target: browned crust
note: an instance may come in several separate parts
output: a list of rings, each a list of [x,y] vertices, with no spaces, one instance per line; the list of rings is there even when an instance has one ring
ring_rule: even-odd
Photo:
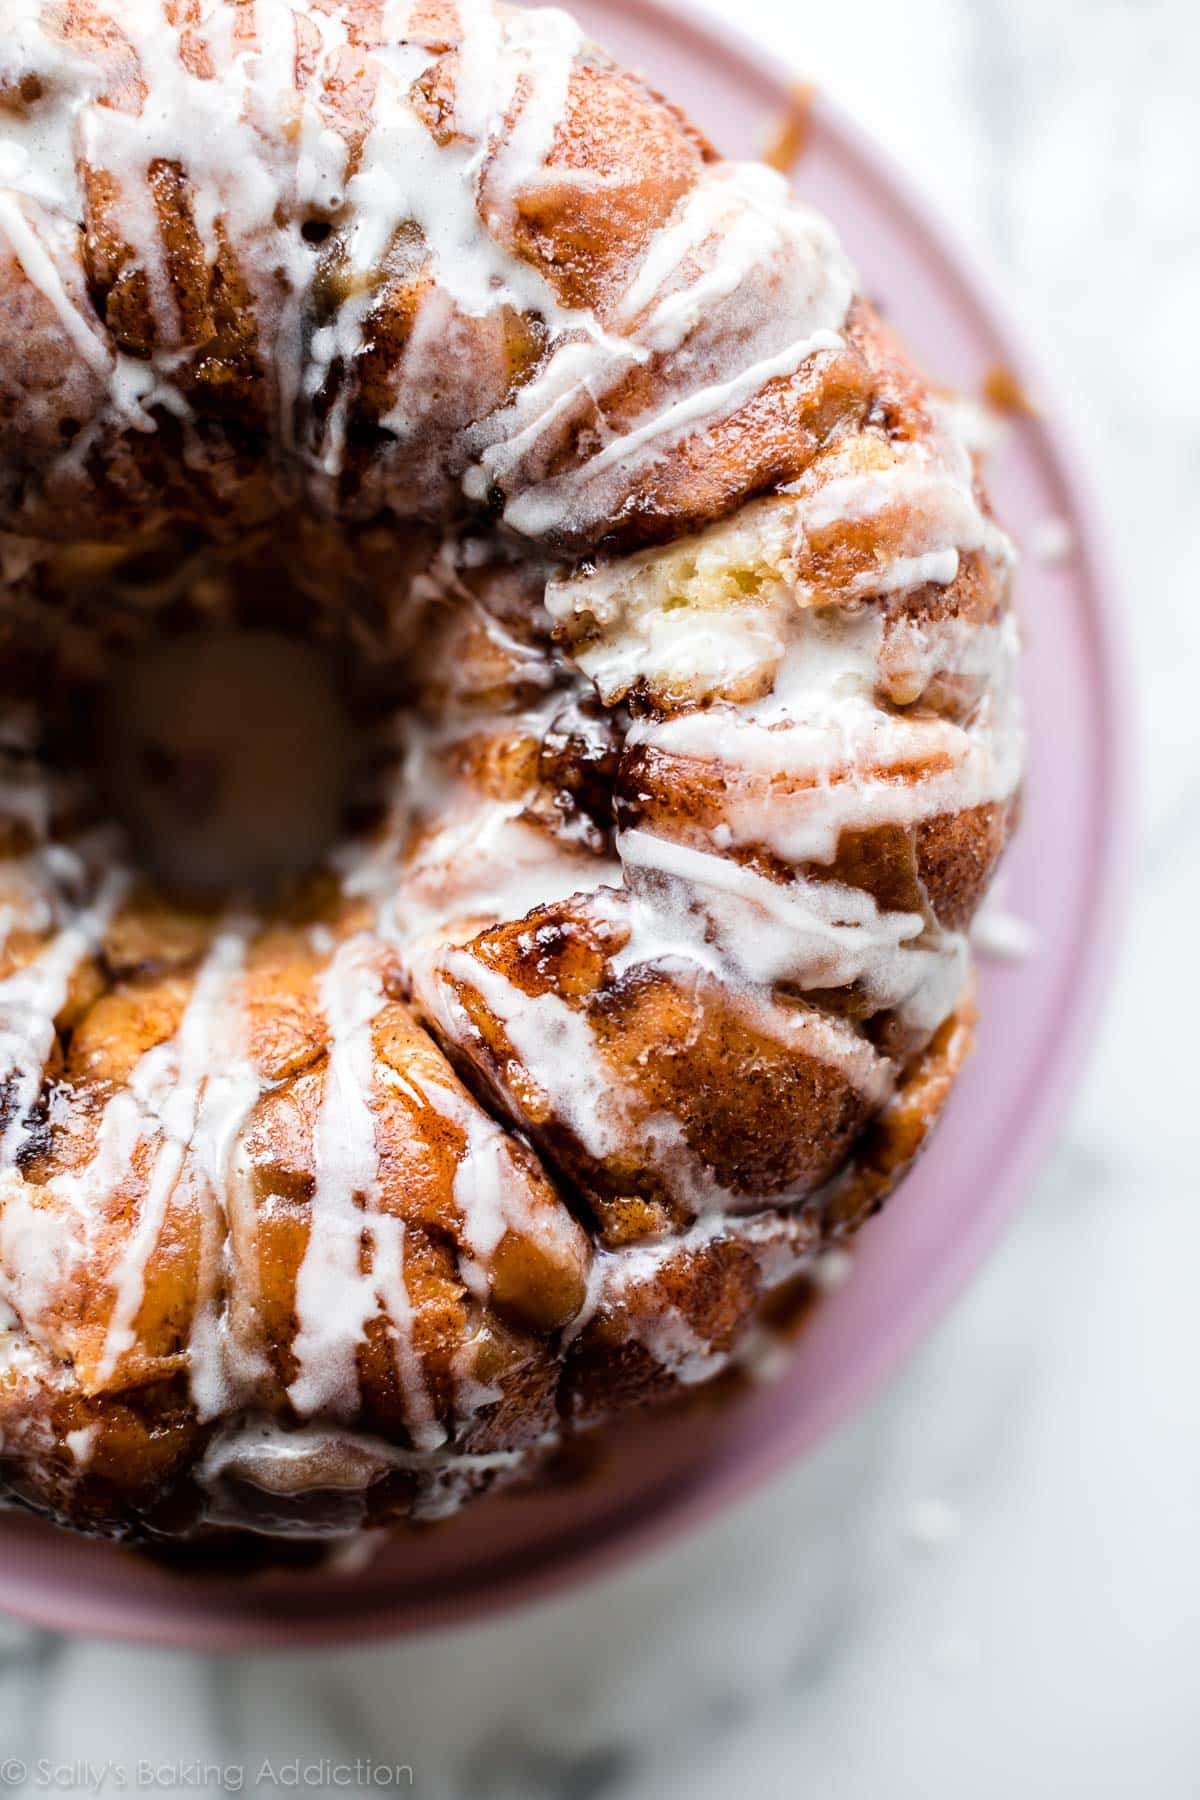
[[[711,975],[654,958],[617,972],[630,927],[614,897],[600,910],[570,900],[467,936],[456,957],[433,955],[413,996],[393,965],[372,1040],[380,1209],[403,1223],[413,1344],[434,1423],[455,1436],[447,1458],[531,1447],[562,1423],[588,1422],[677,1391],[681,1341],[703,1365],[737,1353],[779,1274],[856,1230],[910,1167],[943,1107],[970,1043],[974,1009],[966,1000],[915,1055],[854,995],[731,993]],[[432,278],[421,233],[402,227],[375,272],[364,354],[285,421],[301,449],[319,457],[334,409],[343,404],[348,456],[327,505],[336,529],[315,532],[280,444],[280,377],[266,352],[279,319],[223,231],[211,262],[203,255],[187,168],[161,160],[145,171],[150,217],[164,254],[168,304],[151,290],[144,246],[125,241],[114,172],[86,167],[79,219],[20,204],[95,344],[141,363],[166,349],[196,423],[190,437],[160,408],[153,433],[123,428],[106,414],[107,387],[6,243],[0,244],[0,527],[61,541],[85,559],[106,541],[144,567],[185,541],[261,539],[235,573],[249,606],[273,552],[272,527],[295,544],[296,584],[377,593],[403,581],[417,522],[455,515],[476,428],[535,374],[547,346],[544,321],[516,311],[447,325],[453,355],[416,450],[396,455],[383,427]],[[172,1195],[127,1349],[107,1368],[102,1353],[113,1310],[112,1273],[146,1197],[153,1158],[140,1146],[106,1198],[84,1274],[75,1266],[29,1329],[31,1360],[0,1375],[0,1471],[16,1497],[82,1529],[138,1535],[193,1530],[205,1507],[193,1474],[213,1427],[198,1422],[185,1383],[190,1328],[214,1290],[261,1367],[255,1404],[290,1427],[298,1274],[311,1228],[315,1121],[329,1075],[329,1043],[307,923],[345,935],[361,921],[324,895],[301,924],[283,917],[255,941],[241,996],[253,1056],[271,1083],[246,1132],[247,1180],[229,1209],[227,1261],[215,1266],[197,1207]],[[840,349],[822,353],[642,469],[601,525],[563,526],[549,548],[571,554],[672,540],[794,480],[851,440],[918,441],[934,430],[925,385],[904,349],[860,299]],[[590,52],[576,63],[546,179],[494,227],[567,304],[608,318],[631,267],[715,154],[674,108],[637,77]],[[213,928],[212,917],[138,892],[72,982],[21,1174],[50,1207],[52,1177],[89,1162],[102,1109],[146,1051],[175,1034]],[[464,735],[447,762],[478,797],[529,797],[523,820],[600,856],[616,823],[704,834],[721,821],[730,774],[623,744],[611,716],[567,708],[540,737],[521,725]],[[836,880],[952,931],[969,925],[1015,822],[1016,804],[993,803],[900,826],[844,833],[832,864],[785,868],[765,845],[743,845],[741,857],[770,878]],[[527,1065],[485,997],[488,973],[530,1000],[553,995],[580,1026],[627,1113],[624,1141],[599,1151]],[[510,1127],[527,1220],[497,1243],[483,1296],[463,1279],[471,1251],[453,1192],[463,1132],[421,1093],[422,1076]],[[664,369],[650,360],[515,476],[514,487],[567,473],[653,401]],[[359,1351],[357,1428],[412,1451],[415,1421],[382,1309]],[[880,603],[889,628],[912,617],[993,625],[1008,604],[1003,579],[977,555],[951,584]],[[372,95],[378,0],[353,0],[350,39],[321,97],[359,155]],[[100,108],[136,111],[146,94],[132,51],[94,0],[70,0],[63,28],[103,74]],[[409,30],[439,56],[415,97],[434,136],[450,134],[459,24],[451,0],[422,0]],[[291,219],[288,229],[319,224],[307,332],[327,322],[349,297],[340,222]],[[808,576],[831,591],[876,547],[860,524],[814,545]],[[423,619],[427,710],[462,701],[451,666],[464,649]],[[969,719],[978,695],[949,668],[918,695],[879,697],[956,723]],[[419,1501],[421,1477],[398,1468],[369,1489],[365,1522],[405,1517]],[[182,54],[195,75],[212,74],[199,21],[181,6]],[[27,964],[43,940],[16,930],[3,947],[0,974]],[[6,618],[5,668],[20,689],[28,646]],[[629,1247],[662,1250],[626,1281],[603,1282]],[[482,652],[474,699],[486,703],[510,681]],[[470,1424],[456,1427],[456,1395],[465,1378],[486,1396]],[[225,1498],[253,1526],[267,1502],[237,1485]],[[700,1195],[721,1187],[729,1218],[707,1233]],[[317,45],[301,21],[298,74],[314,83]],[[27,595],[30,613],[50,616],[66,580]],[[239,4],[234,30],[243,49],[254,45],[253,7]],[[321,1526],[321,1495],[294,1508],[294,1527]],[[0,103],[30,109],[40,96],[24,84]],[[506,622],[528,620],[532,603],[517,592]],[[820,1053],[804,1046],[807,1021],[825,1032]],[[529,697],[507,688],[514,716]]]

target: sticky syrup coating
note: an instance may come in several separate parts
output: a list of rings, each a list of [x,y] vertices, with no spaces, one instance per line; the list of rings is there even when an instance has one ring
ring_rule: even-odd
[[[234,1530],[325,1536],[442,1513],[537,1466],[564,1433],[701,1384],[746,1354],[771,1293],[857,1229],[905,1174],[945,1103],[971,1039],[968,931],[1016,820],[1021,755],[1008,549],[947,409],[861,294],[833,235],[767,172],[726,164],[673,106],[554,16],[418,0],[399,39],[383,43],[384,6],[295,4],[280,42],[259,43],[254,9],[228,0],[205,24],[186,6],[161,23],[125,0],[44,10],[0,49],[0,129],[30,160],[0,204],[0,606],[4,1085],[0,1151],[0,1464],[13,1497],[79,1529],[144,1539]],[[83,726],[120,660],[164,636],[228,625],[298,635],[336,664],[361,724],[364,786],[330,864],[266,906],[162,891],[126,861],[92,777]]]

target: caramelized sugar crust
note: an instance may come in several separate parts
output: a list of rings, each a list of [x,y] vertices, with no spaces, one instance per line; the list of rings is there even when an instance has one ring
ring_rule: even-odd
[[[944,1105],[972,1035],[968,930],[1015,823],[1021,762],[1010,557],[955,419],[861,295],[833,232],[767,170],[725,163],[670,103],[585,41],[566,17],[459,3],[75,0],[16,10],[0,38],[0,132],[14,176],[0,196],[0,916],[0,1465],[12,1496],[79,1529],[151,1539],[227,1528],[318,1536],[442,1513],[537,1465],[563,1434],[704,1381],[753,1352],[770,1293],[848,1240],[909,1168]],[[342,843],[324,868],[266,904],[156,889],[108,819],[83,729],[124,660],[162,637],[226,626],[281,631],[322,647],[352,698],[363,760]]]

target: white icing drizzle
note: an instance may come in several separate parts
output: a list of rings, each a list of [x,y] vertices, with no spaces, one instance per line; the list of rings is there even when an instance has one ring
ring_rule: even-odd
[[[410,1435],[417,1451],[432,1451],[446,1441],[446,1432],[435,1415],[414,1335],[415,1315],[404,1273],[405,1225],[401,1218],[377,1209],[371,1218],[372,1274],[378,1299],[386,1316]]]
[[[629,1141],[631,1097],[623,1091],[611,1067],[600,1059],[586,1015],[570,1007],[554,992],[531,996],[511,984],[504,976],[464,951],[444,952],[439,965],[448,975],[475,989],[504,1029],[517,1055],[547,1092],[556,1116],[561,1118],[590,1154],[602,1159]],[[442,1023],[453,1041],[465,1036],[455,1000],[444,986],[427,988],[422,984],[419,989],[426,1007]]]
[[[372,1024],[384,1003],[376,939],[364,932],[340,944],[322,978],[320,996],[330,1033],[324,1088],[313,1137],[315,1184],[311,1203],[308,1243],[296,1277],[295,1306],[298,1325],[292,1348],[299,1370],[288,1391],[298,1413],[351,1416],[358,1402],[357,1354],[368,1324],[378,1311],[377,1279],[363,1268],[363,1245],[378,1181],[378,1153],[370,1097],[374,1075]]]
[[[137,252],[155,321],[157,343],[149,364],[111,353],[78,311],[13,199],[4,216],[31,278],[47,293],[80,353],[103,379],[126,423],[152,429],[151,406],[167,406],[187,425],[190,412],[176,385],[181,326],[146,169],[154,161],[183,168],[205,258],[215,260],[221,226],[251,287],[256,316],[271,342],[283,442],[291,445],[294,402],[318,394],[336,356],[344,374],[322,437],[315,475],[337,477],[368,317],[383,283],[385,255],[402,226],[420,230],[436,281],[417,318],[386,426],[404,443],[419,426],[456,319],[482,320],[510,308],[541,320],[551,335],[551,351],[512,403],[480,428],[481,454],[463,478],[468,493],[479,498],[495,483],[510,489],[506,519],[514,529],[538,536],[601,514],[614,492],[686,434],[735,412],[767,382],[791,375],[813,356],[838,347],[854,287],[849,267],[825,221],[793,203],[781,178],[758,168],[700,166],[672,221],[650,243],[617,311],[618,333],[605,330],[592,312],[563,306],[546,276],[504,244],[519,196],[544,181],[582,42],[576,23],[555,9],[505,12],[485,0],[462,0],[454,91],[454,133],[438,144],[414,109],[411,87],[436,56],[404,38],[410,9],[388,8],[382,45],[371,54],[372,110],[354,174],[346,181],[350,145],[332,102],[338,54],[348,41],[345,17],[307,0],[257,0],[253,48],[235,38],[235,8],[214,4],[190,30],[212,63],[213,75],[193,73],[183,59],[181,27],[132,0],[106,0],[106,10],[132,49],[145,97],[130,109],[95,104],[96,75],[22,13],[25,53],[46,69],[63,65],[74,153],[112,177],[111,224]],[[595,407],[628,370],[653,355],[664,360],[654,410],[613,434],[577,469],[546,481],[534,473],[542,450],[583,406]],[[313,331],[300,351],[317,263],[297,227],[314,207],[350,220],[342,238],[349,288],[334,321]],[[62,162],[62,132],[51,155],[24,124],[2,132],[20,193],[37,200],[45,185],[30,170]],[[297,88],[298,21],[321,46],[303,90]],[[58,181],[55,197],[79,205]]]
[[[490,0],[456,0],[461,35],[455,90],[455,123],[458,130],[467,137],[485,144],[496,112],[496,90],[501,73],[506,73],[501,22]]]
[[[843,341],[836,332],[822,328],[728,378],[684,395],[629,431],[611,437],[582,470],[526,489],[506,506],[505,521],[514,529],[536,539],[553,531],[570,511],[581,508],[580,489],[608,491],[603,477],[617,469],[624,479],[650,449],[655,456],[665,453],[699,425],[710,425],[735,413],[771,381],[794,374],[807,360],[821,352],[840,349]],[[492,474],[499,474],[510,453],[511,441],[503,454],[490,454]],[[593,497],[586,516],[596,516],[600,505]]]
[[[472,935],[486,924],[519,918],[532,909],[621,880],[620,864],[613,858],[590,855],[571,843],[556,842],[525,816],[533,793],[498,800],[487,797],[448,768],[447,753],[465,738],[489,735],[542,739],[567,698],[554,670],[524,654],[514,657],[513,683],[547,687],[546,699],[533,710],[508,714],[442,705],[443,723],[434,729],[410,719],[409,745],[399,785],[399,798],[382,833],[364,848],[351,846],[338,860],[345,893],[370,899],[376,907],[376,930],[415,964],[429,948],[467,928]]]
[[[891,524],[894,544],[882,558],[877,547],[870,565],[837,589],[835,596],[810,590],[811,598],[852,599],[901,592],[930,582],[948,587],[957,577],[963,556],[982,549],[1002,568],[1013,559],[1009,539],[983,514],[973,490],[973,474],[968,457],[954,439],[938,437],[931,448],[920,444],[888,466],[840,471],[837,464],[809,471],[787,491],[796,493],[799,502],[792,529],[808,540],[844,525],[872,521]]]
[[[361,1502],[370,1488],[396,1470],[417,1476],[423,1489],[415,1516],[434,1518],[453,1511],[472,1485],[515,1472],[524,1460],[523,1451],[476,1453],[405,1450],[374,1434],[316,1423],[294,1428],[267,1416],[249,1415],[212,1436],[197,1470],[197,1479],[214,1499],[208,1516],[216,1523],[245,1524],[245,1516],[235,1504],[226,1508],[227,1483],[242,1482],[282,1501],[280,1531],[288,1532],[287,1502],[315,1492],[342,1493],[359,1501],[327,1524],[312,1523],[306,1529],[335,1536],[358,1533],[362,1522]],[[271,1531],[270,1516],[256,1522],[256,1530]]]
[[[110,1194],[129,1167],[138,1146],[142,1123],[141,1107],[131,1090],[121,1090],[106,1106],[99,1125],[93,1157],[80,1174],[59,1173],[44,1190],[26,1181],[13,1169],[0,1174],[0,1283],[4,1295],[36,1339],[46,1320],[53,1321],[55,1305],[70,1281],[81,1280],[94,1246],[98,1223],[93,1197]]]
[[[519,1163],[510,1134],[460,1089],[423,1071],[417,1080],[423,1094],[442,1116],[459,1128],[463,1139],[453,1185],[453,1194],[469,1255],[458,1255],[459,1270],[468,1289],[481,1301],[489,1299],[491,1266],[500,1242],[510,1232],[536,1240],[542,1250],[557,1251],[560,1262],[570,1263],[576,1248],[571,1216],[556,1206],[532,1204],[528,1174]]]
[[[814,356],[843,347],[842,331],[853,293],[853,274],[825,221],[791,202],[783,181],[766,170],[722,164],[718,170],[702,172],[672,221],[653,240],[618,307],[617,320],[629,333],[621,346],[568,343],[558,349],[500,422],[501,433],[466,480],[467,493],[481,497],[493,481],[509,487],[555,422],[596,403],[628,362],[659,356],[659,402],[654,411],[621,432],[604,431],[600,447],[574,470],[527,485],[509,500],[504,519],[515,530],[537,538],[569,524],[602,519],[632,478],[696,429],[728,418],[769,382],[794,374]],[[773,301],[766,305],[761,286],[770,281]]]
[[[98,1423],[67,1432],[63,1440],[78,1470],[83,1471],[89,1466],[100,1429]]]
[[[399,227],[418,226],[438,281],[435,294],[424,303],[442,323],[437,337],[426,339],[419,319],[414,342],[428,342],[435,357],[455,314],[481,320],[509,308],[542,317],[558,335],[569,330],[603,347],[602,356],[628,362],[630,352],[606,340],[593,315],[562,307],[548,281],[529,263],[507,250],[479,216],[480,184],[490,166],[494,226],[507,214],[513,193],[535,173],[534,158],[548,151],[557,123],[553,108],[565,102],[569,65],[579,38],[575,27],[555,10],[501,16],[487,0],[472,0],[465,10],[456,89],[456,126],[466,134],[439,146],[411,107],[408,90],[432,57],[408,46],[400,62],[378,63],[371,127],[345,197],[354,222],[345,244],[358,295],[341,304],[336,324],[313,335],[314,364],[305,389],[315,394],[335,353],[350,367],[360,352],[374,296],[371,283]],[[409,411],[422,384],[409,376],[409,346],[396,405],[383,422],[399,439],[408,441],[420,418]],[[341,465],[350,387],[343,385],[321,457],[324,473],[335,476]],[[507,148],[487,165],[488,147],[501,141],[506,116],[521,78],[530,90]]]
[[[236,1052],[236,1028],[230,1019],[230,993],[243,968],[249,925],[236,922],[219,931],[200,968],[175,1038],[145,1054],[131,1075],[128,1092],[116,1095],[113,1106],[132,1101],[140,1108],[137,1136],[148,1122],[158,1129],[159,1138],[148,1183],[134,1228],[112,1274],[114,1300],[96,1373],[98,1385],[110,1379],[120,1361],[136,1344],[135,1326],[146,1291],[147,1268],[161,1234],[169,1205],[182,1183],[192,1204],[197,1204],[198,1177],[208,1193],[224,1191],[231,1143],[258,1093],[258,1080],[230,1068],[225,1059]],[[209,1366],[212,1354],[200,1351],[207,1334],[203,1331],[192,1340],[196,1358],[191,1372],[201,1412],[219,1408],[224,1386]]]
[[[433,1449],[445,1436],[434,1415],[414,1339],[413,1310],[404,1275],[404,1221],[379,1207],[379,1158],[371,1099],[377,1073],[371,1029],[386,1000],[380,972],[380,940],[364,931],[337,946],[320,983],[320,997],[330,1034],[323,1092],[313,1134],[314,1188],[309,1217],[309,1239],[296,1277],[295,1304],[298,1327],[292,1346],[298,1369],[287,1393],[300,1415],[352,1416],[360,1396],[357,1359],[369,1322],[384,1312],[411,1435],[418,1448]]]
[[[517,88],[525,90],[514,122],[487,169],[486,206],[509,212],[516,197],[542,175],[560,125],[566,114],[570,77],[575,59],[584,44],[577,22],[557,9],[518,12],[508,23],[506,40],[518,63]]]
[[[673,348],[698,321],[705,304],[728,297],[765,250],[774,249],[790,198],[781,177],[763,166],[719,163],[704,169],[670,222],[655,235],[621,300],[617,316],[624,322],[634,322],[658,300],[642,337],[656,348]],[[719,234],[719,250],[701,279],[678,286],[684,264]],[[827,232],[823,222],[812,217],[815,228]]]
[[[704,1253],[721,1238],[735,1241],[752,1252],[768,1289],[821,1262],[813,1255],[810,1233],[781,1222],[778,1213],[739,1215],[713,1211],[676,1236],[599,1253],[592,1266],[586,1303],[563,1337],[572,1343],[599,1314],[620,1311],[629,1335],[648,1350],[659,1365],[684,1386],[701,1384],[757,1348],[753,1335],[726,1351],[717,1350],[656,1285],[666,1266]],[[638,1305],[641,1294],[649,1296],[649,1305]]]
[[[111,1382],[131,1351],[163,1222],[180,1190],[200,1214],[200,1290],[187,1349],[193,1402],[200,1419],[224,1418],[199,1472],[220,1519],[228,1482],[245,1481],[284,1502],[312,1489],[345,1490],[354,1529],[368,1488],[397,1469],[419,1477],[425,1517],[451,1510],[463,1491],[518,1467],[523,1454],[449,1455],[424,1374],[405,1272],[406,1226],[382,1196],[373,1097],[388,1079],[372,1046],[389,945],[443,1041],[469,1047],[472,1029],[452,984],[472,987],[498,1020],[554,1117],[596,1159],[637,1151],[699,1221],[686,1235],[593,1259],[588,1300],[566,1341],[602,1306],[619,1305],[678,1251],[737,1229],[777,1279],[807,1253],[779,1238],[778,1214],[733,1218],[757,1202],[721,1192],[671,1114],[651,1112],[599,1046],[586,1011],[553,992],[530,997],[464,946],[477,931],[561,899],[631,927],[610,978],[650,965],[667,980],[713,978],[784,1048],[831,1064],[879,1106],[896,1072],[849,1024],[776,1003],[774,984],[856,989],[925,1037],[950,1013],[966,973],[966,942],[915,913],[883,912],[865,891],[802,877],[794,865],[834,860],[842,831],[924,820],[1010,797],[1021,774],[1015,623],[901,616],[881,603],[925,584],[948,589],[975,555],[1006,579],[1011,550],[982,507],[949,404],[927,439],[896,446],[872,431],[825,450],[788,489],[668,548],[559,574],[544,595],[578,673],[611,706],[639,687],[654,704],[624,730],[627,750],[647,748],[719,778],[719,823],[706,833],[669,813],[617,834],[612,857],[554,839],[521,798],[492,799],[450,771],[450,750],[468,734],[545,735],[567,691],[561,667],[485,628],[511,663],[513,688],[546,690],[534,709],[476,707],[464,693],[413,729],[388,828],[368,851],[343,858],[343,892],[374,903],[374,926],[329,944],[319,992],[329,1043],[312,1147],[315,1182],[295,1292],[295,1430],[254,1413],[262,1366],[223,1311],[228,1195],[262,1079],[247,1057],[237,1003],[251,922],[227,922],[205,956],[175,1037],[144,1056],[101,1114],[91,1161],[34,1191],[16,1165],[75,969],[98,945],[125,888],[115,869],[92,901],[68,905],[48,786],[7,780],[2,800],[39,846],[4,872],[0,929],[54,932],[31,964],[0,981],[0,1066],[9,1094],[0,1152],[0,1280],[4,1366],[18,1371],[65,1280],[85,1280],[104,1200],[153,1133],[150,1181],[111,1275],[113,1304],[94,1380]],[[388,395],[371,504],[409,512],[407,480],[461,389],[463,418],[430,459],[525,540],[590,540],[675,448],[731,419],[765,387],[845,348],[854,276],[830,229],[766,169],[703,164],[600,315],[562,303],[552,273],[516,253],[521,200],[557,182],[580,191],[619,178],[551,166],[584,40],[567,15],[460,0],[450,130],[439,143],[416,110],[414,87],[440,54],[410,40],[411,0],[387,0],[379,47],[352,53],[372,87],[361,145],[338,114],[355,21],[323,0],[212,1],[177,25],[144,0],[103,0],[132,51],[144,93],[129,111],[99,103],[105,68],[57,35],[56,8],[6,0],[0,82],[37,75],[42,97],[0,118],[0,233],[103,403],[68,453],[78,467],[101,428],[154,430],[156,406],[180,421],[186,462],[204,457],[179,377],[189,346],[146,169],[154,160],[181,167],[202,255],[211,267],[227,242],[250,291],[262,363],[275,387],[280,490],[327,502],[344,468],[353,410],[393,247],[419,233],[423,289]],[[421,1076],[419,1093],[463,1134],[454,1181],[464,1285],[482,1303],[506,1232],[572,1254],[570,1216],[538,1204],[508,1134],[449,1079]],[[75,262],[82,161],[112,177],[111,229],[136,249],[157,336],[147,361],[112,348]],[[359,1348],[383,1315],[413,1450],[356,1432]],[[678,1310],[633,1311],[632,1333],[682,1382],[707,1379],[722,1362]],[[298,229],[313,213],[332,222],[345,298],[318,323],[315,284],[323,262]],[[512,314],[536,324],[544,352],[514,390],[496,352]],[[975,685],[960,719],[904,712],[939,675]],[[457,1426],[504,1395],[476,1381],[459,1346]],[[731,859],[734,846],[769,849],[793,872],[773,881]],[[626,412],[621,384],[653,367],[653,401]],[[211,77],[184,64],[185,31],[212,65]],[[1,544],[8,581],[25,574],[16,540]],[[67,1440],[82,1470],[94,1445],[83,1429]],[[313,70],[297,88],[302,43]]]
[[[11,194],[0,192],[0,227],[29,280],[50,303],[72,343],[92,370],[107,381],[114,369],[114,359],[101,337],[71,299],[55,261],[39,237],[18,199]]]
[[[995,655],[995,675],[967,723],[883,712],[865,690],[852,632],[835,654],[846,656],[845,679],[834,678],[828,645],[804,633],[784,660],[772,694],[766,700],[633,723],[628,739],[673,756],[734,771],[723,798],[722,823],[729,843],[763,846],[790,863],[833,861],[842,831],[886,824],[904,825],[1010,798],[1020,778],[1024,750],[1014,672],[1019,645],[1015,620],[1007,614],[993,637],[976,639],[980,656]]]
[[[667,547],[608,562],[548,583],[545,603],[604,701],[611,705],[634,686],[643,686],[670,711],[686,700],[751,698],[791,688],[804,669],[815,693],[829,701],[836,658],[842,658],[841,687],[851,679],[865,697],[883,677],[891,699],[906,703],[920,694],[893,686],[902,640],[933,673],[939,655],[958,668],[970,656],[979,674],[996,674],[997,658],[980,665],[980,646],[995,643],[995,628],[953,618],[931,621],[921,614],[891,621],[881,650],[883,614],[854,603],[957,580],[964,556],[983,550],[1004,583],[1012,561],[1011,544],[980,510],[961,449],[941,443],[934,454],[910,449],[906,460],[844,473],[836,461],[810,473],[790,494],[747,505],[732,517]],[[873,527],[869,543],[836,570],[815,560],[814,545],[858,523]],[[828,652],[817,667],[814,657],[824,644]]]
[[[172,1201],[181,1195],[198,1213],[206,1243],[201,1268],[219,1253],[210,1240],[224,1234],[211,1215],[222,1215],[232,1144],[259,1091],[259,1079],[243,1055],[233,991],[242,967],[249,921],[235,920],[218,933],[198,973],[176,1036],[146,1052],[103,1109],[90,1159],[78,1169],[57,1174],[42,1189],[30,1188],[11,1173],[5,1177],[0,1221],[0,1268],[4,1289],[28,1325],[35,1327],[65,1280],[82,1278],[104,1221],[104,1205],[127,1174],[148,1134],[155,1143],[149,1178],[136,1221],[109,1276],[114,1298],[92,1379],[99,1385],[111,1379],[136,1341],[136,1324],[145,1297],[147,1272]],[[209,1294],[200,1294],[189,1346],[191,1385],[198,1412],[204,1417],[220,1409],[231,1397],[224,1321],[205,1309],[216,1304],[216,1273],[211,1274]]]
[[[230,1197],[235,1185],[235,1170],[242,1132],[263,1091],[263,1077],[244,1048],[242,1024],[235,1001],[234,984],[242,970],[246,945],[253,928],[247,919],[236,923],[227,935],[230,940],[225,951],[230,979],[213,1017],[212,1057],[202,1092],[189,1154],[191,1184],[200,1210],[199,1289],[188,1345],[188,1368],[191,1393],[199,1417],[207,1420],[233,1408],[254,1392],[267,1373],[263,1353],[238,1330],[237,1306],[224,1303],[224,1281],[244,1272],[229,1270]]]
[[[67,999],[71,980],[78,966],[95,951],[128,886],[125,871],[114,867],[104,877],[93,905],[80,909],[30,964],[0,982],[0,1077],[7,1089],[7,1115],[0,1143],[0,1172],[11,1168],[25,1139],[27,1116],[41,1089],[44,1069],[54,1042],[55,1022]]]
[[[860,985],[877,1008],[894,1008],[918,1031],[931,1032],[952,1007],[966,976],[966,943],[960,934],[930,932],[920,913],[882,913],[869,893],[837,883],[797,879],[784,886],[724,857],[637,830],[620,834],[618,848],[635,892],[645,875],[664,877],[677,887],[732,966],[754,983],[767,985],[789,979],[807,991]]]
[[[724,1191],[687,1142],[680,1121],[672,1114],[653,1111],[633,1088],[623,1082],[618,1067],[599,1053],[588,1017],[551,991],[531,996],[465,950],[447,950],[437,961],[434,980],[418,972],[417,989],[425,1009],[451,1041],[470,1042],[470,1028],[449,982],[460,982],[476,991],[502,1027],[514,1051],[546,1096],[553,1117],[565,1124],[587,1154],[597,1160],[628,1153],[631,1144],[639,1143],[647,1160],[685,1209],[701,1212],[751,1205]],[[838,1066],[848,1080],[879,1103],[887,1096],[889,1067],[852,1033],[820,1014],[764,1008],[761,994],[744,996],[747,1011],[793,1050]],[[706,961],[703,947],[672,937],[668,948],[657,936],[658,914],[652,912],[650,935],[638,930],[614,974],[647,959],[669,973],[691,974]]]

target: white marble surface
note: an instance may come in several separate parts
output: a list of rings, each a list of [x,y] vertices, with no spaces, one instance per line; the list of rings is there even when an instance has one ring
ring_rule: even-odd
[[[105,1791],[218,1790],[221,1780],[251,1789],[266,1757],[286,1784],[289,1758],[411,1764],[414,1793],[510,1800],[594,1800],[810,1793],[820,1800],[1192,1800],[1200,1791],[1200,1437],[1195,1396],[1200,1355],[1200,1208],[1194,1147],[1200,1093],[1192,1031],[1200,1009],[1200,958],[1191,937],[1200,891],[1200,508],[1200,118],[1200,34],[1194,0],[862,0],[829,8],[777,0],[723,0],[740,23],[866,118],[948,212],[1001,260],[1090,436],[1124,564],[1143,721],[1144,852],[1134,920],[1090,1073],[1031,1205],[968,1298],[886,1396],[814,1459],[678,1553],[512,1620],[373,1651],[231,1662],[57,1641],[0,1621],[0,1783],[23,1758],[30,1792],[86,1791],[111,1758]],[[351,1770],[349,1792],[379,1791]],[[147,1781],[138,1760],[167,1767]]]

